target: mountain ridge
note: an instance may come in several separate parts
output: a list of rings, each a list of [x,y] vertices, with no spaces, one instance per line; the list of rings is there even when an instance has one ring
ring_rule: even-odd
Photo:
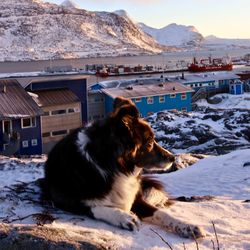
[[[155,54],[169,49],[165,46],[159,45],[153,38],[140,30],[130,19],[122,17],[114,13],[104,12],[93,12],[81,9],[48,3],[41,2],[40,0],[7,0],[3,3],[0,3],[0,39],[1,49],[0,60],[4,61],[7,60],[36,60],[66,58],[91,57],[107,56],[130,55]]]
[[[158,29],[148,26],[143,23],[138,23],[139,27],[146,33],[150,35],[156,39],[159,43],[167,46],[188,47],[195,47],[200,46],[200,45],[204,39],[204,37],[198,31],[194,26],[191,26],[179,25],[175,23],[172,23],[163,27],[163,28]]]

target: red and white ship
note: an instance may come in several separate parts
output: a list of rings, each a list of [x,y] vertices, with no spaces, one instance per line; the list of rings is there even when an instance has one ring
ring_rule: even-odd
[[[188,66],[188,70],[191,72],[196,72],[215,71],[230,71],[233,69],[233,65],[230,60],[230,62],[223,62],[223,59],[221,58],[210,59],[212,58],[210,57],[207,59],[203,59],[198,62],[194,56],[193,62],[189,65]]]

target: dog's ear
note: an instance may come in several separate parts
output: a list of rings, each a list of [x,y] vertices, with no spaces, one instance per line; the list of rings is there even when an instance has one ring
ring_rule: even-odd
[[[116,97],[113,103],[113,108],[114,112],[115,110],[120,108],[121,106],[128,105],[134,105],[134,103],[129,99],[119,96],[120,97]]]
[[[118,97],[114,100],[113,107],[114,107],[113,116],[117,117],[118,119],[122,120],[124,117],[129,116],[132,118],[139,118],[139,112],[135,105],[131,100],[122,97]]]

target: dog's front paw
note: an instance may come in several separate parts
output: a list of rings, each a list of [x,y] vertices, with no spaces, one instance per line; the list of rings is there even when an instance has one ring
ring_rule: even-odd
[[[180,227],[182,226],[177,226],[176,225],[175,230],[181,237],[188,238],[196,239],[201,238],[206,236],[206,234],[202,227],[191,225],[187,225],[187,226]]]
[[[140,221],[138,217],[136,215],[132,214],[123,214],[123,215],[120,219],[120,227],[124,229],[126,229],[130,231],[135,231],[139,229],[140,225]]]

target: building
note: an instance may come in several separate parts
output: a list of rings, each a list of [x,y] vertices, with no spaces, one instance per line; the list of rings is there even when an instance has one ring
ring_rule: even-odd
[[[182,74],[182,76],[178,76],[174,78],[170,78],[167,80],[172,81],[176,81],[192,88],[196,91],[200,89],[200,88],[204,88],[208,90],[217,90],[217,92],[228,92],[229,88],[229,84],[239,79],[240,77],[236,74],[232,72],[226,72],[222,71],[224,72],[207,72],[196,74]]]
[[[82,126],[81,113],[81,103],[78,97],[70,90],[66,88],[61,89],[41,90],[34,91],[36,101],[43,111],[43,114],[41,118],[41,128],[43,149],[43,153],[48,153],[55,144],[57,142],[62,139],[65,135],[69,134],[73,130]]]
[[[25,85],[25,89],[28,91],[34,92],[42,90],[68,89],[69,90],[78,98],[81,104],[81,118],[82,124],[86,123],[88,119],[87,108],[87,79],[85,76],[73,75],[62,75],[60,76],[49,76],[33,78],[29,83]]]
[[[124,88],[107,88],[101,90],[104,95],[105,103],[105,112],[106,114],[112,111],[113,102],[116,97],[121,96],[131,99],[136,105],[142,117],[145,117],[159,111],[166,110],[170,110],[191,111],[191,99],[193,90],[189,87],[175,82],[170,82],[166,83],[160,83],[152,85],[134,85],[128,86]]]
[[[42,153],[41,123],[41,118],[42,111],[37,104],[33,99],[23,88],[16,80],[0,80],[0,153],[6,155],[33,155]]]
[[[244,90],[243,92],[243,82],[239,80],[236,81],[232,82],[231,82],[229,86],[229,93],[234,95],[238,95],[243,94]]]
[[[89,91],[88,94],[88,121],[91,121],[104,118],[106,116],[105,107],[105,98],[104,94],[100,91],[96,90],[98,91]]]

